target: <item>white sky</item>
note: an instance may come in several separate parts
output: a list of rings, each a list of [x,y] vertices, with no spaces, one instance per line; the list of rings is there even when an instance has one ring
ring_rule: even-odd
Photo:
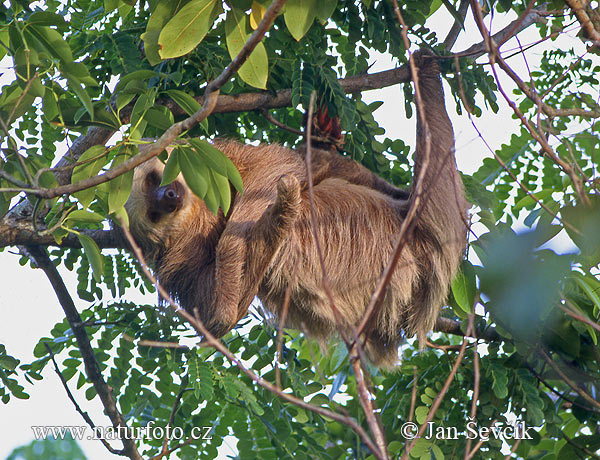
[[[55,323],[63,319],[64,315],[46,278],[41,271],[18,265],[18,257],[6,251],[0,254],[0,272],[2,276],[2,288],[0,292],[0,306],[4,320],[0,324],[0,342],[6,345],[8,353],[26,362],[32,361],[32,350],[40,337],[47,336]],[[44,380],[34,386],[25,383],[26,390],[32,397],[24,402],[13,397],[8,405],[0,405],[0,458],[5,458],[14,448],[29,443],[33,438],[31,425],[84,425],[83,419],[75,412],[50,364],[44,370]],[[366,102],[381,100],[386,102],[375,113],[376,118],[386,130],[386,135],[391,138],[401,138],[414,147],[415,127],[415,117],[405,120],[401,87],[395,86],[365,93]],[[458,168],[469,175],[481,165],[482,158],[490,155],[472,126],[468,116],[458,116],[454,110],[455,102],[449,98],[446,105],[455,130]],[[519,125],[503,100],[499,100],[500,112],[496,115],[481,105],[484,115],[475,122],[490,146],[495,149],[507,141]],[[91,402],[87,401],[82,393],[75,390],[75,378],[69,384],[83,410],[88,412],[97,425],[109,425],[97,398]],[[462,32],[453,50],[460,51],[482,40],[471,20],[467,25],[468,35]],[[558,47],[563,43],[570,47],[578,39],[564,36],[556,42],[550,42],[527,52],[530,66],[538,61],[544,47]],[[104,447],[97,441],[84,441],[79,443],[90,460],[109,458]],[[446,15],[437,14],[436,21],[429,25],[443,38],[451,23]],[[377,58],[370,72],[389,69],[393,66],[389,58],[382,56]],[[71,292],[76,293],[74,276],[61,265],[60,270]],[[522,58],[515,57],[508,62],[526,80]],[[536,31],[527,31],[520,35],[521,42],[525,45],[536,40]],[[499,31],[506,23],[494,22],[492,31]],[[514,85],[506,80],[505,87],[509,95]],[[504,50],[516,47],[514,40],[504,45]],[[126,300],[134,300],[133,291],[128,291]],[[74,295],[80,309],[86,307],[85,302],[79,301]],[[154,295],[144,301],[154,303]]]

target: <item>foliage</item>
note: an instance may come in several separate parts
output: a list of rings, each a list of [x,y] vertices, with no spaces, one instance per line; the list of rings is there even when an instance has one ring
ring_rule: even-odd
[[[85,456],[73,438],[67,435],[64,439],[55,439],[51,437],[46,439],[33,441],[29,444],[15,449],[7,458],[7,460],[34,460],[42,458],[50,460],[86,460]]]
[[[0,12],[0,56],[12,61],[15,77],[0,89],[0,216],[5,214],[17,196],[30,198],[43,231],[59,243],[72,233],[78,237],[82,248],[53,248],[50,253],[53,261],[76,273],[82,320],[95,348],[95,357],[129,427],[172,427],[182,433],[168,445],[195,438],[176,450],[179,459],[215,458],[226,436],[233,435],[244,458],[375,458],[358,434],[347,426],[282,399],[211,348],[161,348],[147,345],[152,342],[180,342],[196,333],[171,312],[153,305],[134,305],[124,300],[130,290],[153,291],[131,254],[101,250],[86,230],[103,228],[108,218],[127,218],[123,206],[130,192],[133,171],[73,194],[42,199],[34,192],[58,186],[50,170],[62,153],[60,146],[71,142],[91,126],[122,132],[124,139],[109,147],[92,145],[77,160],[72,172],[73,184],[96,176],[133,158],[147,139],[161,136],[171,125],[198,111],[206,83],[218,76],[238,53],[266,13],[267,0],[64,0],[39,3],[16,1]],[[473,174],[462,178],[474,208],[470,256],[453,285],[445,317],[462,323],[464,333],[470,314],[483,340],[471,342],[432,419],[432,429],[457,427],[459,434],[419,438],[410,451],[411,458],[457,458],[483,438],[468,440],[467,424],[476,429],[512,426],[515,420],[531,428],[521,440],[491,432],[472,458],[500,459],[512,450],[520,458],[590,458],[599,448],[600,317],[598,164],[599,124],[586,112],[598,111],[598,60],[593,54],[577,55],[575,40],[572,49],[545,49],[539,66],[525,79],[549,107],[561,111],[549,117],[522,87],[512,95],[515,108],[534,130],[524,125]],[[304,122],[299,106],[306,107],[313,89],[331,116],[337,116],[345,133],[344,152],[398,186],[410,182],[409,149],[402,140],[387,138],[374,113],[380,103],[365,104],[359,91],[347,96],[338,79],[366,74],[371,53],[387,53],[401,65],[407,62],[406,46],[391,2],[379,0],[288,0],[283,13],[233,78],[221,88],[221,95],[291,90],[291,105],[270,110],[276,120],[298,131]],[[224,337],[225,345],[258,377],[311,404],[347,415],[369,430],[346,346],[333,343],[323,349],[296,331],[285,331],[281,354],[277,354],[278,329],[250,321]],[[403,346],[401,363],[395,373],[370,369],[370,384],[391,457],[400,458],[410,444],[412,422],[423,425],[455,362],[462,336],[435,333],[432,346],[420,352],[411,339]],[[260,111],[215,114],[188,131],[167,162],[165,183],[182,173],[189,186],[216,213],[231,206],[230,183],[240,191],[244,186],[233,164],[205,140],[219,136],[294,146],[302,141],[294,132],[273,127]],[[27,396],[50,361],[49,348],[69,385],[84,390],[88,400],[98,397],[86,373],[71,325],[64,319],[39,341],[31,363],[21,363],[10,355],[10,344],[0,346],[0,395],[4,403]],[[442,61],[457,112],[475,117],[506,103],[492,69],[465,57]],[[429,30],[425,21],[439,8],[458,18],[458,2],[405,0],[400,6],[411,42],[449,55],[436,31]],[[569,9],[537,28],[541,38],[565,29],[574,17]],[[141,453],[147,458],[161,452],[163,436],[147,436],[138,442]],[[495,14],[522,13],[527,2],[486,2]],[[572,252],[558,255],[552,238],[561,233],[574,243]],[[416,113],[411,88],[405,84],[407,114]],[[539,133],[552,140],[549,153],[537,140]],[[37,441],[45,449],[56,449],[55,443]],[[33,445],[14,453],[26,457]]]

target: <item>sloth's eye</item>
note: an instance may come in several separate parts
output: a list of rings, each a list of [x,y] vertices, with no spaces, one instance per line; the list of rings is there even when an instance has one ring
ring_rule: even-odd
[[[160,185],[161,179],[159,175],[156,171],[150,171],[152,172],[148,173],[145,179],[145,184],[146,188],[148,188],[152,189],[156,188]]]

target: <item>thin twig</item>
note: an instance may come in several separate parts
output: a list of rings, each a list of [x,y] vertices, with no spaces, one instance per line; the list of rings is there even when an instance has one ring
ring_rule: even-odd
[[[470,420],[473,421],[476,419],[477,409],[477,405],[479,401],[480,370],[479,354],[477,347],[479,343],[475,342],[474,351],[474,376],[473,393],[470,414]],[[469,460],[473,457],[470,455],[472,440],[470,436],[467,439],[464,455],[464,460]],[[472,319],[470,325],[475,324]]]
[[[496,64],[515,82],[521,91],[535,103],[540,103],[544,107],[543,103],[536,92],[524,83],[510,67],[506,63],[499,52],[496,44],[489,32],[483,20],[483,14],[481,8],[477,0],[471,0],[471,6],[476,23],[485,42],[491,67],[498,89],[507,103],[534,139],[539,143],[547,157],[558,165],[570,178],[576,193],[582,202],[586,205],[590,204],[589,198],[583,188],[583,182],[577,174],[572,166],[560,158],[554,151],[544,136],[540,136],[538,132],[534,129],[513,101],[508,97],[501,84],[496,71]],[[551,112],[549,116],[555,116]]]
[[[409,411],[408,422],[412,422],[414,417],[414,413],[416,405],[418,386],[418,376],[417,372],[418,368],[415,366],[413,369],[413,377],[411,395],[410,406]]]
[[[600,325],[581,315],[575,311],[576,307],[567,299],[565,297],[565,301],[570,308],[568,308],[561,304],[559,304],[559,308],[561,308],[566,314],[579,321],[592,327],[600,332]]]
[[[552,368],[560,377],[563,381],[569,385],[574,391],[586,400],[594,405],[595,407],[600,408],[600,402],[597,401],[587,393],[584,391],[574,382],[567,376],[544,350],[540,348],[538,352],[542,357]]]
[[[518,438],[515,442],[511,449],[510,453],[506,455],[504,460],[510,460],[511,456],[515,453],[521,441],[521,438]]]
[[[66,380],[59,369],[58,365],[55,359],[55,355],[50,347],[47,342],[43,342],[50,357],[54,365],[54,369],[60,380],[66,392],[68,397],[74,405],[75,409],[82,417],[87,424],[95,431],[96,426],[90,417],[88,413],[83,411],[75,399],[69,388]],[[114,448],[102,437],[100,437],[100,440],[107,450],[113,454],[118,455],[122,455],[122,451]]]
[[[469,340],[465,337],[462,343],[461,348],[450,372],[446,379],[442,388],[435,398],[425,420],[421,426],[415,438],[409,442],[405,449],[404,455],[402,456],[402,460],[407,460],[411,451],[415,444],[417,439],[423,436],[428,426],[428,423],[432,420],[440,406],[453,380],[464,357],[465,351]]]

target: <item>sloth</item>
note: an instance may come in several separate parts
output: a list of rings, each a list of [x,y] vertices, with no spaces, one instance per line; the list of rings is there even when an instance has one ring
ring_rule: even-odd
[[[239,170],[245,188],[241,194],[232,189],[232,204],[227,216],[221,211],[215,216],[187,186],[181,177],[166,186],[160,186],[163,164],[157,157],[135,169],[132,193],[126,205],[131,231],[162,285],[187,310],[201,320],[215,337],[224,335],[244,317],[254,297],[258,296],[265,310],[276,318],[280,317],[285,303],[287,309],[285,326],[302,330],[322,343],[345,330],[352,338],[352,331],[361,321],[378,280],[393,254],[403,221],[416,197],[415,180],[410,191],[396,188],[359,164],[331,151],[313,149],[314,233],[304,151],[292,150],[279,145],[251,146],[228,140],[216,140],[213,145],[226,155]],[[398,263],[364,340],[364,348],[370,361],[380,367],[393,367],[398,361],[398,347],[406,336],[417,335],[421,345],[435,323],[461,259],[466,239],[466,212],[468,208],[454,156],[454,134],[446,110],[437,60],[429,54],[415,53],[423,110],[417,120],[417,145],[414,161],[414,177],[422,180],[414,223],[404,243]],[[320,243],[328,287],[324,288],[322,271],[315,236]]]

